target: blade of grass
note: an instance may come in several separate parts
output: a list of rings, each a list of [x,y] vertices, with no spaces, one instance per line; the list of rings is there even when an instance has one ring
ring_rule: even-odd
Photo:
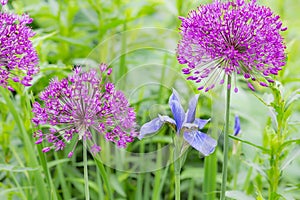
[[[135,195],[135,199],[142,199],[143,195],[143,185],[145,173],[141,173],[138,175],[137,182],[137,187]],[[139,152],[140,152],[142,156],[141,156],[142,158],[141,159],[143,160],[143,154],[145,151],[145,147],[144,142],[142,139],[140,142]]]
[[[128,72],[128,69],[126,65],[126,46],[127,48],[126,42],[127,44],[126,39],[127,36],[126,31],[127,27],[126,22],[126,20],[123,25],[123,30],[121,38],[122,42],[121,53],[122,55],[120,57],[120,61],[119,68],[118,73],[119,71],[116,81],[120,80],[120,78]],[[122,87],[125,87],[121,85],[119,85]],[[119,88],[122,89],[124,88]]]
[[[56,164],[57,175],[58,173],[58,178],[59,178],[62,190],[63,199],[71,199],[71,195],[67,185],[66,182],[64,175],[63,174],[62,167],[61,165],[63,164],[58,164],[57,166]],[[54,153],[55,160],[59,160],[57,153]]]
[[[97,168],[99,169],[101,175],[105,186],[107,191],[107,195],[109,198],[109,200],[113,200],[114,198],[112,191],[110,182],[109,181],[105,168],[103,165],[103,164],[100,160],[96,159],[95,158]]]
[[[194,179],[191,179],[189,186],[188,195],[188,200],[193,200],[194,198],[193,199],[194,195],[194,186],[195,182]]]
[[[161,182],[161,176],[162,170],[160,169],[155,172],[154,184],[153,193],[152,195],[153,199],[160,199],[160,192],[159,190]],[[162,151],[158,151],[157,160],[157,168],[161,167],[162,157]],[[159,142],[157,145],[157,149],[161,149],[161,145]]]
[[[23,138],[25,148],[28,161],[29,168],[30,167],[35,168],[39,166],[34,151],[33,146],[33,142],[31,142],[25,128],[23,122],[22,124],[21,118],[16,109],[14,104],[9,96],[8,91],[0,86],[0,92],[3,97],[4,98],[11,113],[12,114],[15,121],[21,134],[22,140]],[[35,172],[29,172],[30,176],[34,177],[36,187],[34,188],[37,190],[39,199],[47,200],[49,199],[48,192],[45,182],[44,182],[42,177],[44,176],[42,174],[39,170]]]
[[[98,199],[100,200],[104,200],[103,184],[102,183],[101,177],[101,173],[98,167],[96,169],[96,180],[98,188]]]
[[[269,151],[270,153],[270,150],[255,144],[248,141],[242,139],[238,137],[231,135],[229,135],[230,138],[241,142],[249,145],[259,149],[263,151],[268,153]]]
[[[203,199],[207,199],[214,200],[215,198],[216,185],[217,171],[217,155],[216,150],[214,153],[207,157],[205,157],[204,166],[204,173],[203,192]]]

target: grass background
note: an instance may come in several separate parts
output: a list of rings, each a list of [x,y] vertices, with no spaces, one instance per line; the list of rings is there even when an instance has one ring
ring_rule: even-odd
[[[16,93],[12,94],[1,88],[0,97],[0,199],[84,199],[84,189],[82,155],[82,145],[78,146],[74,156],[70,159],[66,158],[69,151],[41,153],[42,146],[35,145],[32,134],[35,129],[31,123],[31,103],[48,84],[51,78],[56,76],[60,78],[66,77],[70,73],[73,66],[78,64],[94,68],[99,62],[107,62],[113,69],[113,80],[126,94],[137,112],[138,124],[141,125],[159,114],[170,114],[167,102],[172,86],[181,93],[185,108],[196,87],[184,80],[184,76],[180,74],[181,66],[177,63],[175,51],[179,38],[178,29],[180,23],[178,15],[186,16],[189,10],[211,1],[177,0],[85,0],[56,1],[52,0],[13,0],[5,9],[20,14],[27,12],[34,20],[31,26],[37,33],[33,41],[39,54],[41,73],[34,78],[32,87],[26,88],[16,85]],[[269,149],[274,145],[274,134],[270,133],[275,122],[274,117],[286,113],[284,120],[288,134],[285,141],[298,140],[287,144],[280,157],[281,177],[278,192],[282,199],[300,199],[300,158],[299,137],[300,108],[299,97],[300,75],[300,24],[299,20],[300,0],[262,0],[258,3],[271,7],[274,12],[280,15],[283,22],[289,29],[283,33],[287,47],[287,64],[278,76],[279,89],[260,88],[254,93],[249,91],[242,80],[238,80],[240,92],[232,96],[231,124],[233,128],[234,113],[241,117],[242,132],[240,138],[246,142],[231,141],[228,182],[228,196],[234,199],[268,199],[269,181],[270,155],[253,146],[257,145]],[[116,150],[102,140],[101,158],[104,164],[104,168],[89,155],[89,185],[92,199],[139,199],[174,199],[174,168],[167,164],[165,152],[160,150],[172,143],[172,131],[166,126],[154,136],[130,144],[126,152]],[[214,156],[217,169],[216,183],[207,181],[208,171],[204,169],[204,158],[194,150],[190,150],[181,175],[182,186],[181,191],[182,199],[212,199],[219,196],[222,160],[222,139],[223,101],[222,91],[215,90],[214,93],[201,93],[196,116],[203,118],[214,117],[219,124],[214,134],[220,140]],[[276,99],[275,92],[280,91],[278,104],[293,99],[293,104],[291,108],[272,114],[277,102],[268,107],[263,102],[271,102]],[[149,157],[154,152],[152,161],[132,155],[143,152]],[[206,197],[207,188],[213,188],[212,196]],[[102,176],[103,169],[107,172],[107,177]],[[203,130],[210,132],[212,125]],[[143,167],[148,166],[147,170],[143,171]]]

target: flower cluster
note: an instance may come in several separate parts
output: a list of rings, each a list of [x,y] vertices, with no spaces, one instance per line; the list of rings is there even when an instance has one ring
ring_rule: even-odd
[[[0,2],[2,5],[3,6],[7,4],[8,2],[8,0],[0,0]]]
[[[242,75],[251,90],[255,90],[252,82],[256,82],[265,87],[274,81],[272,77],[277,74],[285,64],[285,59],[283,39],[279,32],[287,30],[287,28],[283,27],[278,15],[274,15],[270,9],[256,4],[256,0],[251,0],[248,4],[244,0],[240,0],[225,2],[221,2],[217,0],[214,3],[198,7],[198,10],[192,10],[186,18],[179,17],[182,22],[180,29],[182,37],[178,45],[177,52],[177,58],[180,64],[187,64],[187,67],[182,69],[182,73],[190,75],[186,79],[199,83],[205,81],[198,89],[208,91],[215,87],[216,83],[223,84],[227,76],[233,77],[234,83],[234,91],[237,92],[236,81],[236,75]],[[231,82],[227,87],[231,88]]]
[[[30,86],[30,82],[32,79],[32,75],[33,75],[39,72],[38,63],[38,57],[36,52],[30,40],[35,34],[27,25],[32,23],[32,19],[28,15],[24,14],[21,16],[11,13],[1,12],[0,15],[0,75],[0,86],[13,90],[13,88],[9,85],[8,80],[10,79],[15,82],[19,82],[26,86]],[[2,5],[7,3],[7,1],[1,1]]]
[[[106,64],[100,64],[100,76],[98,76],[97,71],[93,69],[89,71],[85,72],[79,67],[74,69],[74,74],[60,81],[56,79],[52,80],[48,87],[41,93],[40,98],[44,103],[44,108],[38,102],[34,102],[33,107],[34,118],[32,120],[35,125],[48,125],[52,127],[45,131],[38,130],[33,136],[37,138],[36,145],[44,141],[50,143],[50,146],[44,148],[42,152],[46,152],[52,149],[56,151],[64,149],[65,145],[73,139],[77,141],[69,155],[70,158],[79,140],[87,140],[91,142],[91,147],[90,151],[94,154],[102,150],[95,140],[98,134],[103,134],[108,141],[116,143],[118,147],[126,147],[126,144],[133,141],[137,134],[135,130],[136,125],[135,118],[135,112],[129,105],[128,101],[123,93],[115,89],[114,84],[107,81],[107,77],[111,74],[112,68],[108,69]],[[93,132],[98,132],[93,138]]]
[[[152,133],[157,132],[161,128],[164,123],[168,123],[169,124],[176,129],[177,136],[180,137],[180,134],[183,134],[183,137],[186,142],[204,155],[207,156],[214,151],[217,144],[216,140],[215,140],[206,134],[198,130],[203,128],[211,119],[206,120],[195,118],[196,109],[199,95],[195,95],[189,102],[189,107],[186,113],[185,113],[183,108],[180,102],[179,96],[176,90],[173,89],[173,92],[169,99],[169,105],[171,109],[174,119],[173,119],[168,116],[160,116],[143,125],[140,130],[139,140],[145,136]]]

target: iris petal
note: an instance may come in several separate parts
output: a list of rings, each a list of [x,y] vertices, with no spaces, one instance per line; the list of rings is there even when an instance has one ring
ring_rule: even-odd
[[[159,115],[159,117],[162,122],[166,123],[166,122],[176,126],[176,124],[175,120],[169,117],[170,116],[167,116],[163,115],[165,116]]]
[[[195,114],[198,101],[199,95],[198,93],[197,95],[196,95],[191,99],[189,103],[189,107],[186,116],[187,114],[187,118],[186,122],[188,123],[192,123],[195,119]]]
[[[177,91],[173,88],[172,91],[172,93],[170,97],[169,98],[169,105],[172,106],[170,105],[171,101],[176,101],[180,103],[180,97]]]
[[[163,124],[164,123],[160,120],[159,116],[158,118],[156,118],[152,120],[151,121],[146,123],[141,127],[139,136],[137,137],[140,139],[141,139],[146,135],[153,133],[159,130]]]
[[[184,134],[184,139],[194,148],[200,152],[204,155],[207,156],[212,153],[213,153],[217,144],[217,141],[212,138],[209,136],[199,131],[198,131],[194,130],[196,131],[186,132]]]
[[[185,114],[184,110],[181,105],[178,101],[172,100],[170,103],[170,107],[174,117],[174,119],[176,123],[177,130],[177,134],[179,133],[185,120]]]
[[[205,119],[196,118],[193,123],[198,125],[198,128],[201,129],[210,121],[210,119],[204,120]]]

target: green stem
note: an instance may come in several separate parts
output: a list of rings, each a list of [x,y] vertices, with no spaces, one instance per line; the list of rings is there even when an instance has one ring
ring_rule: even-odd
[[[231,78],[232,77],[228,76],[227,83],[227,88],[226,101],[226,105],[225,116],[226,114],[225,123],[224,141],[223,152],[223,162],[222,173],[222,177],[221,196],[221,200],[225,200],[225,196],[227,179],[227,172],[228,156],[229,130],[229,122],[230,104],[230,99],[231,87],[228,87],[228,85],[231,85]]]
[[[83,144],[84,142],[83,149],[83,154],[84,170],[84,175],[85,191],[85,199],[88,200],[90,199],[89,192],[89,187],[88,176],[87,155],[87,150],[86,141],[87,140],[83,139]]]
[[[271,200],[275,200],[279,199],[277,192],[280,176],[280,171],[279,166],[280,158],[279,158],[280,156],[276,151],[275,154],[271,154],[271,158],[270,163],[271,168],[268,175],[269,177],[269,181],[270,185],[269,190],[269,199]]]
[[[175,182],[175,200],[180,200],[180,179],[181,163],[181,159],[180,155],[181,151],[181,147],[180,138],[176,136],[174,137],[176,137],[174,141],[175,142],[175,146],[173,158],[174,164]]]
[[[114,198],[111,187],[110,187],[111,185],[109,181],[107,173],[104,166],[103,167],[103,163],[100,160],[96,159],[95,159],[97,166],[103,179],[103,185],[106,187],[107,191],[107,195],[109,198],[109,200],[113,200]]]
[[[153,199],[160,199],[160,195],[159,190],[161,182],[161,178],[162,170],[160,169],[155,172],[154,186],[153,191]],[[157,157],[157,167],[159,168],[161,167],[162,157],[162,153],[163,152],[159,151]],[[161,143],[158,143],[157,148],[160,149],[161,149]]]
[[[205,199],[214,200],[215,198],[216,183],[217,175],[217,157],[216,150],[214,153],[209,156],[205,157],[204,166],[204,172],[203,191],[203,199]]]
[[[175,200],[180,200],[180,173],[176,173],[175,176]]]

